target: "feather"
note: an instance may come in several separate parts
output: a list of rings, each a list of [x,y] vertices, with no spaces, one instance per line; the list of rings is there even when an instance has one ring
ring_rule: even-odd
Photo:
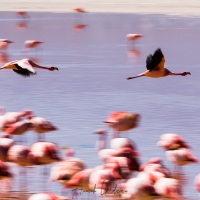
[[[159,48],[154,52],[153,56],[151,53],[148,57],[147,55],[146,64],[146,66],[147,70],[151,71],[156,67],[157,67],[162,60],[162,59],[164,56],[160,48]]]
[[[18,70],[13,69],[13,71],[22,76],[29,77],[30,75],[34,75],[37,73],[34,73],[28,70],[29,69],[22,68],[16,63],[14,64],[17,69]]]

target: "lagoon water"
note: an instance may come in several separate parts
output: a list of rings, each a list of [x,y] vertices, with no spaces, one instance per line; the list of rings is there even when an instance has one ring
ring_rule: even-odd
[[[164,151],[156,145],[161,134],[171,132],[179,134],[188,141],[195,156],[200,159],[200,142],[199,138],[200,132],[200,58],[199,54],[200,50],[200,18],[157,15],[149,15],[94,13],[87,13],[80,17],[73,13],[45,13],[29,12],[30,19],[24,20],[17,18],[14,12],[0,12],[0,38],[5,38],[15,41],[9,47],[7,53],[1,53],[0,61],[3,66],[5,61],[10,61],[26,57],[33,58],[38,63],[45,66],[57,66],[59,71],[49,71],[37,70],[37,75],[29,78],[22,77],[9,70],[1,70],[0,75],[0,104],[8,111],[19,111],[23,109],[32,109],[37,116],[44,117],[58,126],[59,130],[46,135],[46,140],[58,143],[60,147],[66,146],[75,150],[76,156],[86,161],[87,167],[93,167],[101,163],[96,154],[95,143],[98,135],[93,134],[94,130],[101,128],[109,129],[102,123],[110,113],[117,111],[126,111],[141,114],[140,126],[133,130],[121,134],[134,140],[140,153],[142,162],[146,162],[152,157],[161,157],[168,168],[173,169],[173,165],[167,161]],[[125,78],[145,71],[146,57],[158,47],[162,48],[166,61],[166,67],[175,72],[190,71],[192,76],[180,77],[168,77],[156,79],[145,77],[129,81]],[[184,187],[183,193],[185,198],[197,200],[198,196],[193,184],[195,176],[200,172],[200,164],[195,164],[183,167],[183,172],[187,181]],[[35,192],[41,190],[42,177],[37,167],[35,173],[32,169],[27,182],[28,189]],[[30,39],[38,39],[44,42],[39,49],[24,53],[23,48],[24,41]],[[140,33],[145,36],[133,44],[127,44],[126,37],[127,33]],[[62,187],[56,183],[48,183],[48,191],[60,193]],[[26,137],[27,143],[31,144],[36,138],[34,132],[28,132]],[[14,189],[18,188],[17,181],[15,181]],[[74,26],[82,24],[82,29]]]

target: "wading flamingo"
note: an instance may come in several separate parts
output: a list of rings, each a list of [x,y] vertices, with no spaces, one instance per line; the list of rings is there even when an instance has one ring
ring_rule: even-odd
[[[13,43],[13,41],[6,39],[0,39],[0,50],[5,50],[3,51],[7,50],[9,44]]]
[[[171,199],[175,200],[179,200],[183,199],[181,197],[181,185],[179,181],[175,179],[171,178],[167,178],[163,177],[156,181],[156,184],[155,182],[154,187],[157,193],[162,196],[165,197],[169,197]]]
[[[164,77],[170,75],[178,75],[182,76],[191,75],[191,73],[190,72],[186,72],[176,73],[172,72],[166,68],[164,67],[165,59],[165,58],[160,48],[158,48],[154,53],[152,56],[151,54],[147,57],[146,61],[146,65],[147,71],[144,72],[136,76],[132,77],[128,77],[127,80],[128,80],[140,77],[145,76],[153,78],[157,78]]]
[[[26,49],[31,49],[39,47],[39,45],[42,45],[40,44],[45,43],[39,40],[26,40],[24,43]]]
[[[11,69],[18,74],[26,77],[32,75],[36,74],[36,71],[33,69],[36,68],[45,69],[51,71],[58,70],[58,68],[56,67],[50,66],[52,67],[47,67],[41,66],[33,62],[32,60],[28,59],[23,59],[21,60],[17,60],[7,63],[3,66],[0,69],[0,70],[5,69]]]
[[[49,121],[48,122],[45,118],[39,117],[37,117],[33,115],[30,115],[29,117],[30,121],[32,124],[32,130],[36,132],[38,135],[38,141],[42,140],[41,139],[41,137],[40,136],[45,133],[58,130],[58,128]]]
[[[113,137],[118,137],[120,131],[127,131],[137,127],[139,123],[140,118],[140,114],[128,113],[129,112],[117,111],[119,112],[115,112],[109,115],[108,117],[104,122],[108,127],[112,128],[114,132]]]

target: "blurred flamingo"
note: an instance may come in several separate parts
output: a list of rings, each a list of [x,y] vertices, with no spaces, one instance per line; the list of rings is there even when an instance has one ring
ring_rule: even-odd
[[[45,135],[43,134],[45,133],[58,130],[58,128],[49,121],[48,122],[45,118],[33,116],[34,115],[30,115],[29,118],[33,128],[31,129],[34,130],[38,135],[38,141],[42,140],[41,139],[41,135]]]
[[[86,28],[88,26],[85,24],[77,24],[73,26],[73,29],[76,30],[82,30]]]
[[[154,185],[156,192],[160,195],[166,198],[166,197],[170,198],[174,200],[180,200],[182,199],[181,194],[181,186],[178,180],[171,178],[167,178],[163,177],[163,178],[158,179]]]
[[[18,10],[17,12],[16,10],[16,14],[20,17],[24,19],[30,18],[30,17],[26,11],[22,10]]]
[[[73,199],[71,197],[63,196],[56,195],[52,193],[36,193],[38,194],[34,194],[29,197],[28,200],[69,200]]]
[[[185,148],[189,149],[191,148],[187,143],[180,135],[173,133],[166,133],[161,135],[159,140],[157,144],[159,146],[166,150],[173,150],[181,148]]]
[[[134,34],[130,33],[132,34],[128,34],[126,35],[127,41],[128,46],[130,44],[132,44],[136,41],[142,37],[144,36],[141,34],[134,33],[136,34]]]
[[[166,68],[164,67],[165,59],[163,54],[160,48],[158,48],[154,53],[152,56],[151,54],[147,57],[146,61],[146,65],[147,71],[144,72],[136,76],[132,77],[128,77],[127,80],[128,80],[140,77],[145,76],[153,78],[157,78],[164,77],[169,75],[176,76],[174,75],[182,76],[191,75],[191,73],[190,72],[186,72],[176,73],[172,72]]]
[[[42,43],[45,43],[39,40],[26,40],[24,43],[26,49],[29,50],[27,49],[31,50],[29,49],[35,49],[39,47]]]
[[[7,63],[9,60],[9,55],[5,52],[0,52],[0,63],[3,64]]]
[[[115,112],[109,115],[108,117],[104,122],[108,127],[112,128],[112,129],[114,132],[113,137],[118,137],[120,131],[127,131],[137,127],[139,123],[140,117],[140,115],[138,114],[131,113],[120,111],[116,112]]]
[[[179,149],[171,150],[167,150],[166,153],[167,158],[173,163],[178,166],[183,166],[185,165],[198,163],[198,159],[187,149],[185,148],[181,148]]]
[[[18,74],[26,77],[31,75],[35,75],[36,74],[36,70],[35,72],[34,68],[38,68],[47,70],[51,71],[58,70],[58,68],[56,67],[50,66],[52,67],[47,67],[41,66],[33,62],[32,60],[28,59],[23,59],[21,60],[16,60],[5,64],[5,65],[0,68],[0,70],[5,69],[11,69]]]
[[[0,39],[0,50],[6,51],[9,45],[9,44],[13,43],[13,41],[6,39]]]

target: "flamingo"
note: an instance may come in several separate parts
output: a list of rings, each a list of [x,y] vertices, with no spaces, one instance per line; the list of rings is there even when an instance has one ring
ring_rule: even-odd
[[[66,158],[62,161],[55,165],[51,168],[50,177],[50,181],[54,182],[58,182],[64,185],[67,185],[68,181],[70,180],[72,176],[81,171],[86,169],[86,165],[85,164],[81,159],[73,157],[74,153],[75,152],[71,149],[67,149],[66,152]]]
[[[149,177],[143,178],[139,177],[135,177],[135,178],[128,179],[128,181],[120,184],[120,188],[122,192],[121,196],[124,200],[125,199],[148,200],[158,199],[159,195],[155,190],[155,189],[151,180],[147,178]]]
[[[126,35],[127,41],[128,43],[128,41],[133,42],[137,41],[139,38],[143,37],[143,35],[141,34],[136,33],[134,34],[130,33],[132,34],[128,34]]]
[[[35,165],[37,165],[52,164],[50,163],[61,161],[61,158],[59,154],[60,154],[58,146],[56,144],[49,142],[36,142],[30,146],[30,157],[33,161]]]
[[[29,197],[28,200],[69,200],[73,199],[71,197],[63,196],[56,195],[52,193],[36,193],[38,194],[34,194]]]
[[[45,43],[39,40],[26,40],[24,43],[25,47],[28,49],[36,48],[40,46],[38,45],[42,45],[40,44]]]
[[[141,34],[136,34],[138,33],[134,34],[127,34],[126,36],[128,40],[134,41],[144,36]]]
[[[30,17],[27,13],[26,11],[22,10],[18,10],[17,12],[16,10],[16,14],[21,17],[25,19],[27,18],[31,18]]]
[[[127,112],[122,111],[118,111],[109,115],[107,119],[103,122],[109,127],[112,128],[114,132],[113,137],[118,137],[119,131],[127,131],[129,130],[137,127],[139,123],[140,118],[140,114],[129,113]]]
[[[34,115],[30,115],[29,118],[30,122],[32,123],[32,127],[34,128],[32,128],[38,135],[38,140],[39,142],[41,138],[39,136],[42,134],[49,132],[58,130],[58,128],[49,121],[48,122],[45,118],[33,116]]]
[[[7,50],[9,44],[14,43],[13,41],[6,39],[0,39],[0,50],[5,50],[3,51]]]
[[[26,117],[32,114],[32,111],[30,110],[22,110],[24,111],[16,112],[7,112],[0,116],[0,130],[5,131],[6,129],[7,128],[12,124],[16,122],[21,121],[22,118],[23,120],[23,117]]]
[[[183,199],[181,197],[181,186],[178,180],[172,178],[168,178],[164,177],[156,181],[156,184],[155,182],[154,187],[157,193],[164,197],[168,197],[175,200],[179,200]]]
[[[177,165],[178,166],[183,166],[185,165],[198,163],[198,159],[187,149],[185,148],[181,148],[179,149],[171,150],[167,150],[166,153],[167,158],[173,163]]]
[[[31,75],[35,75],[36,73],[37,72],[33,69],[36,68],[45,69],[51,71],[58,70],[58,68],[56,67],[50,66],[52,67],[47,67],[41,66],[33,62],[32,60],[28,59],[23,59],[21,60],[16,60],[5,64],[5,65],[0,68],[0,70],[5,69],[11,69],[18,74],[23,76],[27,77]]]
[[[148,57],[147,55],[146,64],[147,71],[144,72],[136,76],[132,77],[128,77],[127,80],[128,80],[140,77],[145,76],[153,78],[157,78],[164,77],[170,75],[177,75],[182,76],[191,75],[191,73],[190,72],[186,72],[176,73],[172,72],[166,68],[164,67],[165,59],[165,58],[160,48],[156,49],[156,50],[152,56],[151,53]]]
[[[76,7],[78,8],[74,8],[73,11],[79,13],[86,13],[86,10],[84,8]]]
[[[173,133],[166,133],[161,135],[159,140],[157,144],[159,146],[166,150],[173,150],[181,148],[185,148],[189,149],[191,148],[187,143],[180,135]]]

